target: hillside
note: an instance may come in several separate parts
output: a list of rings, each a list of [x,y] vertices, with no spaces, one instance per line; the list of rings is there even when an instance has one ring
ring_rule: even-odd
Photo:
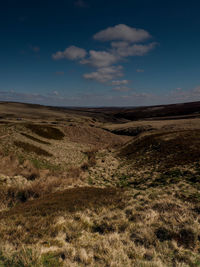
[[[133,108],[60,108],[18,103],[2,103],[0,105],[0,242],[0,266],[111,266],[115,267],[128,266],[200,266],[200,116],[200,102],[161,106]]]

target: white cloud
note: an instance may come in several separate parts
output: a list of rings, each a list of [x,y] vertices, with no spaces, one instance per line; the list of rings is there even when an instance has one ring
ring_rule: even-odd
[[[149,44],[138,44],[130,45],[130,44],[126,42],[122,42],[116,43],[118,42],[114,42],[110,44],[113,47],[112,52],[114,54],[118,55],[118,57],[122,57],[137,56],[142,56],[146,54],[152,50],[154,49],[157,44],[157,43],[154,42]]]
[[[118,42],[114,41],[116,42],[111,42],[111,46],[114,48],[125,48],[130,44],[128,42],[122,41],[116,41]]]
[[[142,29],[133,28],[128,26],[124,24],[120,24],[113,27],[110,27],[95,34],[93,37],[95,40],[104,41],[108,41],[119,40],[131,42],[140,42],[145,40],[151,38],[151,35],[146,31]]]
[[[86,50],[85,49],[74,46],[69,46],[71,47],[66,48],[63,52],[59,51],[52,55],[52,57],[54,60],[58,60],[66,58],[66,59],[73,60],[83,59],[87,54]]]
[[[199,97],[200,93],[200,86],[195,87],[192,91],[193,95],[198,95]]]
[[[156,43],[152,43],[145,45],[140,44],[130,45],[129,43],[125,42],[115,42],[111,44],[114,47],[109,51],[100,51],[90,50],[89,53],[89,57],[84,59],[79,62],[82,64],[87,64],[91,66],[99,68],[104,67],[110,66],[116,63],[121,60],[125,57],[134,56],[142,56],[146,54],[153,49],[156,45]]]
[[[139,93],[135,92],[131,94],[132,97],[139,98],[149,98],[149,99],[153,97],[154,97],[156,96],[150,93],[143,92]]]
[[[58,91],[53,91],[52,94],[56,96],[58,96],[59,95]]]
[[[175,101],[180,102],[197,101],[200,97],[200,86],[198,86],[194,88],[189,90],[184,90],[181,88],[176,88],[175,90],[171,91],[170,95],[169,93],[169,98],[174,100]]]
[[[95,71],[83,75],[84,78],[87,79],[95,80],[102,83],[110,81],[119,77],[123,76],[122,70],[116,64],[121,61],[128,57],[133,56],[142,56],[154,49],[157,44],[154,42],[146,44],[134,44],[134,42],[140,42],[150,38],[151,36],[146,30],[133,28],[123,24],[120,24],[113,27],[110,27],[104,30],[99,32],[93,36],[94,39],[102,41],[111,41],[111,47],[106,49],[103,51],[90,50],[87,54],[86,50],[75,46],[71,46],[67,48],[63,51],[59,51],[52,55],[52,58],[55,60],[65,59],[74,60],[78,60],[79,64],[91,66],[95,68]],[[113,81],[114,83],[116,82],[119,84],[112,84],[118,86],[128,84],[121,82]]]
[[[126,86],[116,86],[118,87],[115,87],[111,90],[115,91],[122,92],[127,92],[131,90],[132,89]]]
[[[91,50],[90,52],[89,50],[89,55],[90,55],[88,59],[85,59],[80,62],[82,64],[86,64],[90,65],[94,67],[104,67],[109,66],[115,63],[119,60],[118,56],[113,54],[109,52],[103,51],[97,51]]]
[[[86,79],[98,81],[98,82],[103,83],[107,82],[114,79],[118,77],[122,77],[123,75],[122,71],[123,67],[121,66],[110,66],[108,67],[98,68],[97,71],[91,73],[87,73],[82,76]]]
[[[129,81],[127,80],[114,80],[110,83],[115,86],[125,85],[129,83]]]

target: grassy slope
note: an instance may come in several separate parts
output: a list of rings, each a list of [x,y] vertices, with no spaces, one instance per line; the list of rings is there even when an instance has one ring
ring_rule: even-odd
[[[200,192],[199,139],[200,119],[175,121],[131,122],[131,127],[143,127],[143,131],[135,137],[117,136],[98,128],[107,126],[96,122],[91,125],[90,117],[83,119],[89,122],[83,124],[76,121],[83,118],[72,116],[68,125],[61,119],[58,125],[48,122],[47,127],[34,120],[27,122],[15,121],[2,123],[0,129],[2,138],[0,142],[2,150],[0,168],[4,175],[0,175],[0,197],[1,201],[0,226],[0,266],[158,266],[200,266],[200,261]],[[74,153],[74,164],[66,169],[58,163],[72,160],[71,153]],[[22,142],[28,145],[24,147],[13,146],[14,142]],[[40,149],[52,154],[51,158],[42,154]],[[110,125],[111,128],[117,129],[118,125]],[[84,160],[80,164],[81,156]],[[147,124],[151,127],[145,128]],[[47,131],[47,135],[42,134]]]

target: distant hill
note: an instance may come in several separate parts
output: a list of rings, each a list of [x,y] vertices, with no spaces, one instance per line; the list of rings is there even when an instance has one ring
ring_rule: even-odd
[[[79,116],[84,116],[88,117],[104,122],[108,121],[117,122],[129,120],[133,121],[143,119],[170,119],[170,118],[174,119],[196,117],[200,117],[200,101],[196,102],[184,103],[179,104],[161,105],[154,106],[136,107],[102,107],[98,108],[76,107],[60,107],[46,106],[31,104],[11,102],[0,102],[0,118],[12,117],[16,117],[29,115],[32,113],[33,117],[41,117],[42,114],[46,118],[53,115],[56,117],[59,117],[67,114]]]

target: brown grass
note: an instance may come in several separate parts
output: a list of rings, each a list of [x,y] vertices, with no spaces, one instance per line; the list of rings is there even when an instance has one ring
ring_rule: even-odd
[[[64,146],[68,140],[72,150],[79,149],[85,152],[87,159],[86,166],[74,165],[70,170],[69,164],[65,170],[58,168],[60,162],[55,161],[55,165],[50,169],[49,161],[42,159],[35,154],[32,160],[37,167],[44,166],[37,170],[27,161],[18,161],[13,157],[7,157],[1,156],[0,169],[12,169],[9,178],[0,174],[0,266],[41,266],[45,267],[54,266],[87,266],[132,267],[149,266],[153,267],[172,266],[177,267],[200,266],[200,192],[200,130],[189,130],[190,120],[187,124],[188,131],[183,130],[185,123],[181,130],[167,125],[163,129],[153,133],[140,133],[140,128],[131,134],[140,134],[139,138],[133,138],[130,143],[120,148],[120,152],[113,149],[104,149],[114,144],[120,146],[130,139],[125,138],[111,134],[95,127],[91,127],[73,122],[69,127],[64,127],[66,136],[64,142],[53,142],[50,148],[55,155],[58,150],[64,149],[61,157],[70,152],[65,153]],[[13,145],[13,129],[19,132],[24,131],[24,122],[12,128],[8,139],[2,139],[2,146],[9,142]],[[13,176],[14,169],[16,173],[24,176]],[[1,133],[3,137],[7,132],[3,129]],[[28,136],[31,131],[35,137],[35,132],[29,129]],[[103,150],[97,150],[102,146]],[[117,158],[115,151],[119,153]],[[55,153],[53,149],[55,144]]]
[[[154,129],[154,128],[150,126],[145,126],[145,125],[143,126],[131,127],[127,127],[123,128],[123,125],[121,128],[111,129],[107,128],[109,129],[104,128],[107,130],[115,134],[119,135],[132,136],[136,136],[141,135],[139,134],[146,132],[155,130]]]
[[[43,149],[36,146],[32,144],[20,141],[14,141],[14,145],[22,149],[26,152],[30,153],[34,153],[40,156],[44,156],[49,157],[53,155]]]
[[[87,169],[96,165],[96,154],[98,150],[99,149],[92,149],[83,153],[87,154],[86,155],[88,159],[88,161],[82,164],[81,168],[83,169],[81,170],[89,170]]]
[[[29,139],[42,144],[50,145],[50,143],[42,140],[34,137],[28,134],[24,133],[21,132],[21,136],[22,135]]]
[[[119,156],[127,158],[129,162],[135,163],[138,167],[151,165],[158,166],[159,169],[164,168],[171,168],[200,161],[200,130],[195,130],[193,131],[188,131],[164,132],[157,134],[153,134],[144,136],[127,145],[120,151]]]
[[[75,184],[81,184],[80,171],[79,169],[70,169],[65,176],[60,174],[58,179],[58,175],[53,177],[50,173],[47,177],[41,177],[43,178],[37,176],[33,173],[26,177],[27,181],[26,183],[18,184],[14,183],[9,186],[5,184],[0,186],[0,209],[2,210],[13,207],[20,203],[24,203],[32,199],[40,198],[58,191],[61,192],[66,188]]]
[[[68,137],[70,141],[78,143],[93,145],[93,146],[102,148],[105,147],[112,147],[121,145],[125,143],[128,137],[124,137],[116,135],[100,128],[92,127],[88,126],[72,125],[73,126],[68,126],[64,127],[64,131],[67,138]]]
[[[30,130],[34,133],[42,137],[49,139],[61,140],[65,137],[64,136],[63,132],[57,128],[51,126],[47,126],[34,124],[25,124],[26,128]]]
[[[82,187],[70,189],[60,192],[53,193],[48,195],[46,195],[42,198],[26,202],[25,198],[24,204],[20,204],[13,208],[8,211],[1,213],[0,218],[4,218],[8,216],[12,216],[17,214],[21,214],[24,216],[42,216],[56,214],[62,211],[67,211],[74,212],[78,210],[82,210],[84,208],[103,206],[108,205],[120,200],[119,191],[113,188],[101,189],[101,188]],[[29,191],[26,192],[29,193]]]
[[[55,251],[62,259],[61,263],[67,266],[111,266],[115,267],[128,266],[194,266],[198,266],[200,258],[198,253],[200,245],[199,238],[199,224],[195,219],[197,215],[188,203],[176,198],[174,194],[178,190],[178,187],[171,187],[171,193],[167,194],[158,188],[156,190],[148,189],[145,192],[134,190],[127,192],[118,191],[115,189],[85,188],[83,187],[47,195],[42,198],[28,201],[13,208],[6,212],[1,213],[0,218],[1,229],[0,236],[1,240],[9,241],[13,245],[19,246],[22,243],[33,248],[39,241],[43,251]]]

